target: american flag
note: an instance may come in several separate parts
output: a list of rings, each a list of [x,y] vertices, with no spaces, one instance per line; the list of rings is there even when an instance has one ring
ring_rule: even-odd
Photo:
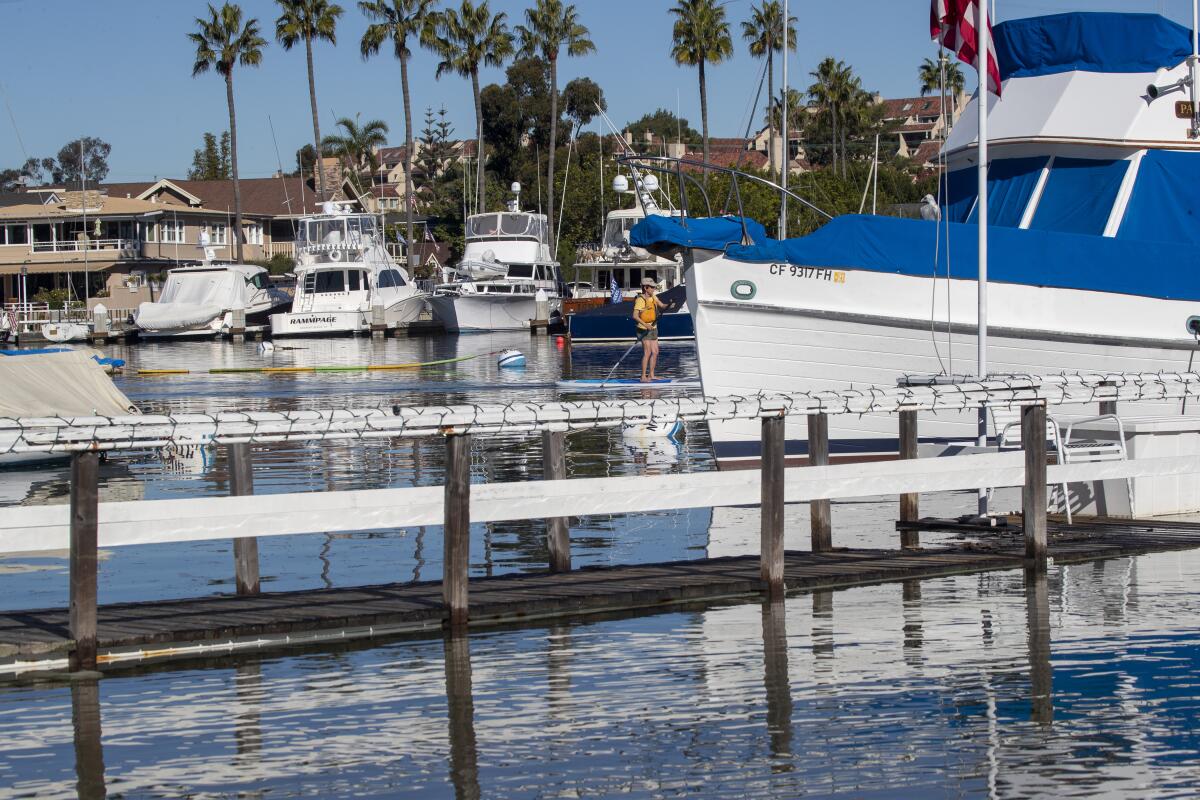
[[[976,66],[978,38],[976,28],[978,17],[978,0],[931,0],[931,37],[956,54],[960,60],[972,66]],[[987,87],[994,95],[1001,96],[1001,81],[994,43],[994,39],[991,35],[992,22],[989,17],[988,27]]]
[[[622,291],[616,280],[615,275],[610,278],[610,289],[611,295],[610,302],[615,304],[622,301]]]

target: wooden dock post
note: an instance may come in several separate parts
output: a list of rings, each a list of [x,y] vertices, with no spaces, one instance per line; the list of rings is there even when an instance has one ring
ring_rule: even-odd
[[[1104,415],[1109,414],[1116,415],[1117,413],[1117,400],[1104,400],[1099,402],[1099,414]],[[1100,385],[1105,387],[1114,386],[1116,385],[1111,382],[1104,382]]]
[[[569,518],[563,517],[547,518],[547,533],[550,571],[556,573],[571,571],[571,561],[569,531]],[[566,480],[565,449],[565,432],[545,431],[543,435],[543,468],[545,480]]]
[[[813,552],[827,552],[832,550],[831,519],[831,504],[829,499],[810,501],[811,531],[811,548]],[[814,466],[825,466],[829,464],[828,416],[822,413],[808,415],[808,443],[809,465]]]
[[[69,630],[75,646],[69,658],[71,671],[96,670],[97,642],[98,517],[98,452],[74,452],[71,457],[69,556]]]
[[[902,410],[899,414],[899,455],[901,459],[916,459],[918,455],[918,419],[916,410]],[[919,493],[905,493],[900,495],[899,518],[901,522],[916,522],[919,518]],[[919,532],[915,530],[901,530],[901,549],[920,549]]]
[[[1022,498],[1026,564],[1028,568],[1045,571],[1047,555],[1047,494],[1046,471],[1046,406],[1039,403],[1021,408],[1021,424],[1022,444],[1025,454],[1025,480]]]
[[[448,611],[448,623],[451,628],[464,627],[468,620],[468,587],[470,508],[470,436],[465,434],[451,434],[446,436],[446,469],[444,503],[444,518],[443,599]]]
[[[260,593],[260,577],[257,541],[256,537],[241,537],[233,539],[236,591],[238,595],[256,595]],[[246,496],[253,495],[253,477],[250,445],[246,443],[235,443],[227,445],[230,479],[230,496]]]
[[[762,418],[761,451],[760,574],[771,600],[784,597],[784,520],[785,498],[785,418],[781,415]]]

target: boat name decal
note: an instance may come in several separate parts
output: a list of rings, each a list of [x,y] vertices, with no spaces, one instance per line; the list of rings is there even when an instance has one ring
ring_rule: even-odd
[[[771,263],[770,268],[770,274],[790,277],[821,280],[837,283],[845,283],[846,275],[844,271],[834,270],[827,268],[810,267],[777,263]]]
[[[326,324],[336,322],[336,317],[332,316],[309,316],[311,317],[297,318],[290,320],[290,324],[295,325]]]

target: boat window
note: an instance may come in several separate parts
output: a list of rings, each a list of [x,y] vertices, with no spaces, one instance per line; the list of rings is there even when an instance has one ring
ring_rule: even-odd
[[[250,280],[251,285],[259,289],[267,289],[269,284],[267,273],[255,273]]]
[[[345,283],[344,272],[340,270],[335,271],[323,270],[316,273],[315,293],[326,293],[341,292],[345,291]]]
[[[1051,165],[1050,172],[1030,225],[1031,229],[1095,235],[1103,233],[1128,165],[1128,161],[1065,158],[1056,157]]]
[[[1117,238],[1144,241],[1156,241],[1200,244],[1200,220],[1194,211],[1196,185],[1200,183],[1200,160],[1195,153],[1149,150],[1141,161],[1125,214],[1117,233]]]
[[[492,214],[470,217],[467,221],[466,237],[476,237],[495,236],[499,235],[499,224],[498,215]]]
[[[349,291],[358,291],[365,283],[362,272],[358,270],[349,270],[348,275],[349,279],[348,286]]]
[[[306,243],[310,245],[319,244],[337,244],[345,241],[345,220],[338,219],[336,220],[310,220],[306,225]]]
[[[631,230],[641,219],[625,217],[609,219],[606,223],[602,242],[602,246],[606,248],[613,247],[619,248],[629,243]]]
[[[657,270],[649,270],[649,269],[644,272],[645,277],[651,278],[657,282],[659,281],[659,278]],[[781,28],[781,34],[782,32],[782,26]]]
[[[397,287],[402,287],[406,285],[405,281],[402,275],[398,270],[390,269],[384,269],[379,275],[378,284],[379,288]]]
[[[507,276],[511,278],[533,278],[533,265],[510,265],[507,272]]]
[[[610,279],[610,271],[606,269],[596,271],[596,285],[607,289],[609,287]]]
[[[480,238],[533,238],[545,242],[545,220],[530,214],[512,213],[478,215],[467,219],[466,230],[467,237]]]
[[[642,270],[639,268],[631,268],[628,270],[629,280],[628,287],[636,290],[640,290],[642,275]]]
[[[997,159],[990,162],[988,178],[988,224],[1004,227],[1019,227],[1021,221],[1042,171],[1050,159],[1046,155],[1024,158]],[[966,221],[972,223],[978,221],[977,207],[972,209]]]

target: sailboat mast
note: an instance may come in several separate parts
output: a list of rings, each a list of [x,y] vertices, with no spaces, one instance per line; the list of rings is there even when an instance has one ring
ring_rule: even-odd
[[[977,95],[978,115],[978,190],[977,213],[978,235],[978,270],[977,293],[978,306],[977,359],[977,375],[979,380],[985,380],[988,371],[987,352],[988,321],[987,316],[988,259],[987,252],[988,239],[987,230],[988,219],[987,198],[988,151],[987,145],[988,79],[988,53],[989,49],[988,6],[986,1],[977,3],[977,69],[979,86]],[[978,446],[987,447],[987,409],[980,407],[978,421]],[[988,514],[988,501],[986,491],[980,490],[978,501],[978,511],[980,515]]]
[[[788,185],[788,179],[790,150],[788,139],[788,118],[789,114],[788,103],[788,86],[789,20],[788,0],[784,0],[783,7],[782,30],[783,28],[781,129],[782,147],[780,186],[786,190]],[[781,192],[781,207],[779,227],[777,238],[781,240],[787,238],[787,208],[788,196],[786,192]],[[768,113],[771,101],[769,98],[768,107]],[[773,124],[769,118],[768,124]]]

